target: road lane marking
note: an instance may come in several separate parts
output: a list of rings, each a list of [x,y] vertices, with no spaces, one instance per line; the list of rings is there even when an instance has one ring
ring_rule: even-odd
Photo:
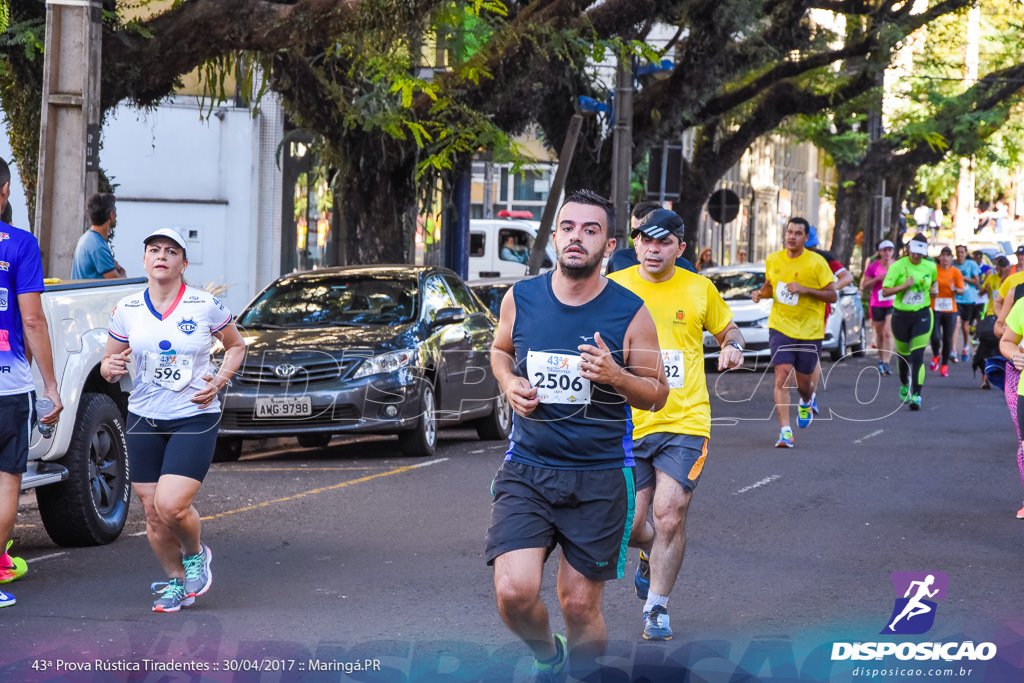
[[[363,471],[375,469],[368,466],[358,467],[306,467],[302,466],[298,467],[260,467],[243,466],[236,468],[231,468],[230,472],[246,472],[250,471],[263,472],[294,471],[310,472],[311,471]]]
[[[732,495],[738,495],[768,484],[781,478],[781,475],[775,474],[765,478],[753,484],[740,489]]]
[[[26,564],[30,564],[39,561],[52,558],[68,555],[70,553],[67,551],[63,551],[42,556],[30,559],[26,559]]]
[[[436,464],[446,461],[449,458],[440,458],[434,460],[403,467],[371,475],[329,486],[315,489],[289,496],[259,503],[245,507],[201,517],[201,521],[208,521],[243,512],[250,511],[275,504],[296,500],[308,496],[342,488],[352,485],[362,483],[379,478],[393,475]]]
[[[858,439],[853,442],[855,444],[859,444],[867,440],[877,436],[881,434],[886,430],[882,429],[878,429]]]

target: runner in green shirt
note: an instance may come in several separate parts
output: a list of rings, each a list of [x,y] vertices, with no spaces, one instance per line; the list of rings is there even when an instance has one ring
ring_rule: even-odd
[[[892,328],[896,349],[899,356],[900,400],[908,403],[911,410],[919,410],[921,406],[921,391],[925,374],[924,351],[930,340],[933,322],[933,317],[930,305],[932,293],[937,287],[937,268],[934,262],[926,259],[927,243],[925,236],[919,233],[908,242],[909,254],[895,262],[888,270],[881,292],[886,297],[895,295]]]

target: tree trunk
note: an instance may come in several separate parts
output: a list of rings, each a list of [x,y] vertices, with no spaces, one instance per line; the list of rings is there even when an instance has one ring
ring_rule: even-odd
[[[413,256],[409,249],[411,234],[416,224],[415,199],[417,195],[413,171],[404,165],[397,168],[368,163],[362,168],[340,173],[338,177],[338,194],[342,204],[334,208],[346,243],[347,264],[399,264],[412,262]]]
[[[686,245],[684,256],[695,264],[698,244],[700,223],[704,205],[712,193],[714,186],[721,174],[718,168],[714,168],[710,173],[705,172],[706,166],[697,160],[700,148],[695,153],[695,162],[690,162],[684,158],[681,162],[679,195],[680,199],[673,204],[676,212],[683,220]]]
[[[843,164],[837,167],[838,181],[836,200],[836,220],[831,251],[839,262],[848,265],[856,242],[857,233],[863,231],[867,222],[871,201],[871,188],[869,183],[864,180],[856,166]]]

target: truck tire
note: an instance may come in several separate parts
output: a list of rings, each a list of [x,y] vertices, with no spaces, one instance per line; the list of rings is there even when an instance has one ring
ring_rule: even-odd
[[[410,431],[399,432],[399,440],[400,448],[404,455],[412,457],[426,457],[431,455],[435,452],[437,439],[437,422],[435,393],[432,385],[428,382],[424,382],[421,395],[421,413],[414,428]]]
[[[68,479],[60,483],[37,488],[36,493],[41,519],[50,538],[58,545],[71,547],[107,544],[118,538],[126,522],[130,500],[130,487],[124,421],[116,403],[107,394],[85,393],[82,397],[68,452],[60,462],[69,472]]]

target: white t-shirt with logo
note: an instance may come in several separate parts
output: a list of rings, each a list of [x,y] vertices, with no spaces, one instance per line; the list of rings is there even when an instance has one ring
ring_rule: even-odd
[[[219,400],[215,398],[204,410],[190,400],[207,385],[203,376],[217,373],[209,358],[214,335],[233,321],[230,312],[217,298],[207,292],[189,287],[183,284],[177,298],[163,315],[154,310],[147,290],[123,298],[113,310],[108,334],[113,338],[128,344],[132,351],[130,363],[134,363],[135,375],[128,408],[133,414],[152,419],[176,419],[220,411]]]

